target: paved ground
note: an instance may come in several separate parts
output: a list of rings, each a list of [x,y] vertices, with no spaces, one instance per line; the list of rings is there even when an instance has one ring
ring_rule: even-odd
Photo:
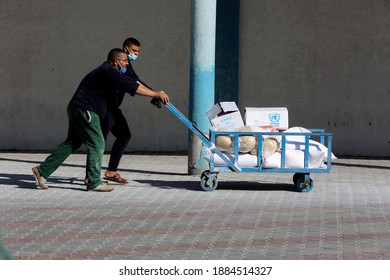
[[[223,173],[218,176],[219,186],[214,192],[205,192],[200,189],[198,176],[186,176],[187,156],[127,155],[123,158],[121,175],[131,180],[128,185],[119,186],[111,193],[86,192],[83,183],[85,155],[73,155],[50,177],[50,190],[37,190],[30,168],[41,162],[48,154],[0,153],[0,229],[5,245],[15,259],[61,259],[90,260],[97,259],[180,260],[231,259],[294,259],[298,260],[309,259],[390,259],[390,160],[339,159],[333,166],[331,174],[311,174],[316,186],[308,193],[297,193],[292,184],[292,174],[248,173]]]

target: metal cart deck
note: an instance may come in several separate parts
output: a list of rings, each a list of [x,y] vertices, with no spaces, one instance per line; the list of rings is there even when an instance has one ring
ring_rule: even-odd
[[[310,177],[310,173],[329,173],[331,169],[332,149],[332,133],[327,133],[322,129],[311,129],[310,132],[240,132],[230,131],[226,132],[214,131],[210,131],[210,137],[206,136],[175,107],[169,102],[164,106],[171,111],[176,117],[186,125],[189,130],[199,137],[205,147],[210,149],[211,153],[209,164],[210,169],[202,172],[200,184],[202,189],[206,191],[211,191],[215,190],[218,184],[217,176],[219,172],[262,172],[285,173],[294,173],[293,178],[293,182],[299,192],[309,192],[313,189],[314,183]],[[262,141],[265,136],[281,137],[281,154],[280,167],[274,168],[264,168],[262,154]],[[304,137],[304,160],[302,168],[294,168],[286,167],[286,139],[290,136],[297,136]],[[253,167],[240,167],[239,160],[239,136],[252,136],[256,137],[258,142],[257,149],[257,164]],[[309,139],[318,139],[321,144],[327,147],[327,163],[319,168],[313,168],[309,167],[309,153],[310,143]],[[226,154],[217,149],[214,143],[218,135],[230,135],[234,140],[234,147],[233,160],[229,159]],[[215,155],[222,159],[226,166],[215,166]]]

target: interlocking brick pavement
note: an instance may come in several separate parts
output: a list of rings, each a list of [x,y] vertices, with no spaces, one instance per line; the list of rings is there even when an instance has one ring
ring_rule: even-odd
[[[112,193],[87,192],[82,180],[84,176],[85,154],[73,154],[48,180],[49,190],[37,189],[30,169],[44,160],[47,154],[31,153],[0,153],[0,228],[4,243],[14,259],[41,260],[125,259],[154,260],[258,259],[295,260],[318,259],[390,259],[390,160],[339,159],[334,163],[330,174],[311,174],[315,185],[310,193],[297,193],[292,183],[292,174],[252,173],[222,173],[218,175],[219,185],[214,192],[205,192],[201,190],[198,176],[187,175],[187,156],[147,155],[125,155],[121,163],[121,175],[131,181],[126,185],[117,185]],[[104,164],[109,160],[105,154]]]

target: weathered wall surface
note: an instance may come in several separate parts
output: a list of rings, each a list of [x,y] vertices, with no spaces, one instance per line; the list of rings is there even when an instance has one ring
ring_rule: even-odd
[[[289,111],[290,126],[296,126],[324,128],[334,134],[334,150],[337,155],[390,156],[390,49],[390,2],[382,0],[348,0],[338,1],[306,0],[282,0],[274,1],[243,0],[241,3],[240,36],[239,99],[240,108],[249,107],[287,107]]]
[[[242,0],[240,6],[239,63],[239,106],[243,115],[245,106],[270,107],[286,106],[289,110],[290,126],[315,127],[324,128],[334,134],[334,151],[336,155],[390,156],[390,115],[388,107],[390,99],[390,3],[384,0],[352,0],[334,1],[312,0]],[[0,150],[51,150],[65,138],[67,130],[66,107],[78,84],[86,73],[104,61],[109,49],[120,46],[127,36],[137,37],[142,43],[140,58],[133,64],[140,78],[154,88],[166,90],[170,95],[173,104],[188,116],[191,1],[174,0],[162,1],[145,0],[121,1],[86,0],[82,1],[2,0],[0,12],[0,50],[2,57],[0,71]],[[169,111],[154,108],[146,98],[126,96],[122,109],[134,133],[127,151],[174,152],[187,150],[187,130]]]
[[[65,139],[67,131],[66,106],[82,78],[91,70],[105,61],[109,50],[115,47],[122,47],[123,40],[130,36],[136,37],[142,43],[140,57],[133,65],[141,79],[155,89],[164,90],[169,93],[173,103],[186,114],[188,114],[190,2],[178,0],[160,1],[145,0],[119,1],[88,0],[84,1],[66,0],[40,0],[30,1],[24,0],[6,1],[2,0],[0,12],[0,50],[2,57],[0,72],[0,132],[0,150],[51,150]],[[187,130],[164,108],[160,110],[149,104],[149,98],[126,96],[122,108],[132,130],[132,140],[128,147],[128,151],[182,151],[187,149]]]

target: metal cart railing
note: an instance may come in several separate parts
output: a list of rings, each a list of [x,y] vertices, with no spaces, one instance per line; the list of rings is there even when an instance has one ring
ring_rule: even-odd
[[[217,176],[219,172],[262,172],[285,173],[294,173],[293,178],[293,182],[299,192],[308,192],[312,190],[314,183],[310,177],[310,173],[329,173],[331,169],[332,149],[332,133],[327,133],[322,129],[311,129],[310,132],[260,132],[210,131],[210,135],[206,136],[175,107],[169,102],[164,106],[171,111],[176,117],[186,125],[189,130],[199,137],[205,147],[210,149],[211,154],[209,164],[210,169],[203,172],[201,176],[201,188],[206,191],[211,191],[215,190],[218,184]],[[277,137],[281,137],[281,152],[280,167],[274,168],[264,168],[262,154],[262,141],[265,136]],[[302,168],[292,168],[286,166],[286,139],[292,136],[299,136],[304,138],[304,160]],[[257,138],[257,164],[253,167],[240,167],[239,156],[239,136],[253,136]],[[325,165],[318,168],[313,168],[309,167],[310,153],[309,154],[310,144],[310,139],[318,139],[319,143],[327,147],[327,161]],[[215,144],[216,137],[221,135],[228,135],[234,138],[234,147],[233,160],[216,148]],[[216,155],[225,163],[225,166],[215,166],[215,160]]]

